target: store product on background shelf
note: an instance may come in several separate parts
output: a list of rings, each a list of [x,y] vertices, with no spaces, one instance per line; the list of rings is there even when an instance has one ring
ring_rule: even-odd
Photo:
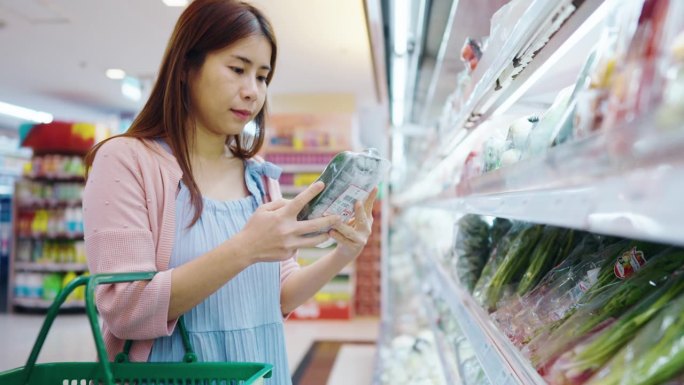
[[[632,276],[625,279],[617,279],[614,272],[612,276],[613,284],[601,286],[596,284],[585,293],[581,306],[577,307],[555,326],[546,332],[536,337],[522,350],[542,375],[546,374],[551,365],[558,359],[559,355],[579,344],[595,333],[607,327],[641,299],[656,291],[672,277],[672,273],[684,265],[684,251],[676,249],[668,248],[652,257],[646,265],[637,270]],[[600,275],[598,282],[602,280]]]
[[[448,96],[443,108],[441,114],[438,126],[438,136],[443,137],[448,133],[453,134],[455,130],[460,130],[465,128],[457,126],[457,124],[461,116],[463,106],[466,102],[466,98],[472,90],[472,78],[468,70],[464,70],[458,73],[456,85],[453,93]]]
[[[669,45],[668,59],[665,65],[664,71],[667,75],[666,85],[663,91],[663,98],[662,103],[658,108],[657,116],[658,126],[668,129],[678,130],[682,128],[680,124],[684,117],[684,31],[681,31],[678,35],[674,37]],[[674,6],[684,7],[681,2],[675,2]],[[684,13],[684,8],[677,12]]]
[[[672,274],[664,284],[638,302],[609,326],[588,338],[586,342],[580,344],[564,353],[552,364],[544,378],[552,385],[581,385],[587,380],[619,351],[621,347],[631,341],[641,328],[658,315],[660,311],[670,306],[672,302],[684,294],[684,270],[681,268]]]
[[[51,155],[34,156],[31,162],[27,164],[24,174],[29,177],[36,177],[53,179],[57,180],[61,179],[84,178],[85,172],[85,166],[81,156],[69,156],[58,154],[49,154]]]
[[[477,66],[485,48],[486,42],[486,38],[477,38],[467,37],[465,40],[461,50],[461,59],[464,63],[468,72],[471,72],[475,70]]]
[[[340,153],[333,158],[317,180],[325,183],[325,189],[311,200],[298,214],[298,220],[308,220],[330,215],[340,215],[345,221],[352,218],[354,214],[354,205],[357,200],[364,201],[368,196],[373,188],[377,186],[389,169],[390,165],[389,161],[380,157],[376,149],[370,149],[358,153],[346,151]]]
[[[527,146],[528,139],[531,133],[539,121],[539,117],[533,114],[532,116],[520,118],[513,122],[509,128],[506,140],[505,150],[501,156],[499,167],[506,167],[518,162],[521,158]]]
[[[453,249],[454,257],[452,268],[456,275],[458,282],[471,293],[487,261],[490,251],[489,226],[479,215],[467,214],[460,219],[454,226],[454,237],[455,241]]]
[[[668,84],[677,84],[676,65],[672,67],[676,60],[671,47],[676,40],[676,36],[684,31],[684,7],[680,1],[658,0],[645,0],[641,8],[637,26],[630,40],[623,59],[615,65],[615,74],[606,99],[605,117],[601,123],[600,129],[608,133],[607,149],[611,154],[619,156],[630,155],[635,141],[640,137],[653,133],[653,124],[629,125],[641,118],[648,119],[649,115],[663,106]]]
[[[45,206],[68,205],[72,204],[75,205],[80,204],[84,185],[83,183],[60,182],[54,183],[47,183],[23,179],[16,182],[16,195],[17,203],[22,206],[29,206],[36,205]]]
[[[22,147],[27,147],[32,148],[35,154],[57,153],[58,154],[75,154],[82,155],[86,153],[98,140],[107,135],[107,130],[101,129],[99,131],[96,125],[88,123],[79,123],[54,121],[49,123],[21,126],[19,134]]]
[[[571,131],[570,106],[574,87],[566,87],[559,92],[550,108],[544,112],[527,137],[527,142],[520,147],[523,159],[537,157],[543,154],[553,146],[560,132],[564,132]],[[570,125],[569,129],[565,128],[564,125]]]
[[[661,312],[639,331],[637,335],[632,339],[594,376],[585,384],[590,385],[638,385],[681,384],[684,379],[684,296],[680,296],[665,308]]]
[[[483,162],[482,173],[486,173],[497,169],[501,167],[501,159],[503,154],[507,148],[508,127],[497,127],[489,138],[483,143],[482,155]]]
[[[411,384],[432,385],[438,385],[445,384],[444,376],[438,355],[434,336],[430,329],[421,329],[415,335],[405,334],[394,337],[388,347],[381,347],[380,359],[387,364],[383,368],[380,378],[381,383],[385,385],[407,385]]]

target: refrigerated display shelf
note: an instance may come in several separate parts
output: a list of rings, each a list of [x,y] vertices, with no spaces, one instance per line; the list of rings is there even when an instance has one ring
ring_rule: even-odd
[[[432,281],[439,285],[444,293],[444,297],[467,338],[471,344],[480,363],[487,377],[492,384],[503,385],[546,385],[546,383],[530,364],[497,328],[486,313],[474,300],[470,294],[460,287],[456,283],[447,273],[440,262],[431,254],[431,271],[434,276]]]
[[[447,384],[462,384],[461,376],[458,357],[453,345],[449,342],[443,332],[438,328],[437,323],[439,319],[437,312],[432,303],[432,300],[426,292],[421,293],[422,305],[425,308],[429,326],[434,335],[438,350],[438,356],[442,365],[444,375]]]
[[[16,262],[14,265],[16,271],[48,272],[54,272],[87,271],[88,269],[87,264],[77,263],[50,263],[28,262]]]
[[[33,201],[18,202],[17,206],[21,211],[36,209],[61,208],[67,208],[82,207],[82,201],[80,200],[63,201],[52,199],[38,199]]]
[[[622,155],[612,153],[610,135],[602,134],[554,148],[541,158],[527,160],[469,180],[470,195],[460,196],[454,191],[441,194],[438,198],[426,201],[426,205],[477,214],[495,216],[586,230],[592,232],[680,245],[684,245],[684,225],[676,208],[681,206],[681,192],[684,187],[684,132],[680,130],[664,134],[647,136],[635,141]]]
[[[322,173],[328,164],[279,164],[278,166],[281,168],[283,173]]]
[[[304,191],[307,187],[308,186],[298,186],[286,185],[282,185],[280,186],[282,194],[291,195],[296,195]]]
[[[534,0],[525,11],[520,20],[513,28],[501,51],[489,49],[485,50],[478,66],[472,76],[474,87],[456,121],[455,128],[448,137],[441,141],[444,145],[435,153],[440,159],[449,154],[478,124],[494,114],[501,112],[518,100],[527,89],[538,80],[541,74],[571,48],[590,28],[592,24],[600,20],[600,15],[595,14],[605,0],[585,0],[570,14],[557,31],[555,31],[544,45],[545,38],[542,29],[555,22],[559,11],[563,7],[571,7],[574,2],[568,1],[559,2],[543,0]],[[496,87],[497,82],[517,58],[520,53],[535,44],[543,44],[543,47],[536,52],[533,59],[518,73],[510,84],[502,89]],[[511,75],[505,75],[504,82],[510,79]],[[515,65],[516,71],[521,70]]]
[[[52,305],[54,301],[51,301],[39,298],[15,297],[13,301],[14,306],[30,309],[37,310],[45,310],[49,309]],[[59,307],[63,310],[70,309],[86,309],[85,301],[76,300],[72,301],[66,302]]]

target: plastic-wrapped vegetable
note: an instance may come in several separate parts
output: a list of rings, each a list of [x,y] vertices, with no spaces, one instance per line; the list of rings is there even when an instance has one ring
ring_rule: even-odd
[[[594,336],[586,342],[581,344],[560,356],[550,369],[546,379],[551,385],[578,385],[583,383],[616,354],[620,348],[629,342],[639,330],[675,299],[684,294],[684,270],[680,269],[673,274],[663,286],[641,300],[613,324]]]
[[[373,188],[377,186],[383,175],[390,167],[389,161],[380,157],[376,149],[369,149],[361,153],[345,151],[338,154],[331,160],[317,181],[322,181],[326,184],[324,190],[311,200],[298,214],[298,220],[313,219],[329,215],[341,215],[345,221],[354,215],[354,203],[358,200],[365,200]]]
[[[487,262],[477,282],[473,291],[473,296],[480,305],[484,306],[485,296],[485,290],[509,249],[513,241],[524,227],[523,223],[518,222],[516,223],[510,223],[510,227],[502,237],[497,241],[492,237],[492,248]],[[496,223],[493,225],[492,236],[498,235],[505,228],[505,224],[501,224],[501,228],[497,229]]]
[[[458,222],[458,227],[455,239],[455,247],[456,259],[455,266],[457,275],[460,282],[471,293],[487,261],[489,254],[490,245],[489,234],[489,226],[480,216],[470,214],[462,217]]]
[[[587,382],[588,385],[655,385],[677,383],[684,377],[684,296],[680,296],[664,309],[644,327],[638,333],[612,360]]]
[[[518,286],[517,291],[517,295],[523,295],[536,286],[546,273],[559,261],[569,254],[574,240],[574,231],[551,226],[546,226],[539,242],[531,256],[529,265]]]
[[[538,225],[527,225],[516,237],[513,241],[505,256],[485,290],[484,296],[485,300],[485,308],[490,312],[495,310],[498,305],[500,300],[506,295],[506,290],[511,289],[511,285],[517,282],[523,274],[533,250],[537,244],[541,236],[544,226]]]
[[[599,331],[608,325],[641,299],[655,291],[668,280],[672,273],[684,264],[684,251],[669,249],[656,256],[631,277],[600,291],[563,321],[559,327],[547,334],[539,335],[527,345],[524,351],[528,356],[534,366],[544,373],[560,354],[576,345],[592,334]]]
[[[614,251],[605,251],[604,238],[584,233],[580,233],[581,240],[569,256],[550,271],[534,289],[513,301],[509,302],[492,314],[492,318],[515,345],[519,347],[523,346],[546,325],[558,320],[564,315],[564,311],[575,303],[576,299],[567,295],[571,288],[575,287],[582,278],[586,276],[586,270],[591,269],[591,265],[598,263],[602,255],[611,255],[619,250],[614,245]],[[604,254],[599,253],[604,250]]]

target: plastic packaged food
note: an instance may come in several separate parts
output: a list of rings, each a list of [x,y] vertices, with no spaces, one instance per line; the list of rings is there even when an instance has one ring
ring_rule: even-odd
[[[344,221],[351,219],[354,214],[354,205],[357,200],[364,201],[372,190],[381,180],[384,174],[389,170],[390,162],[379,156],[376,149],[371,148],[359,153],[345,151],[338,154],[331,160],[317,181],[325,182],[325,189],[310,201],[298,214],[298,220],[308,220],[330,215],[340,215]]]

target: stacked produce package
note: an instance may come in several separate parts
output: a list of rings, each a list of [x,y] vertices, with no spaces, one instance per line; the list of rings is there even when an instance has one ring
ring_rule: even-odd
[[[683,384],[684,374],[684,250],[673,246],[594,234],[547,225],[542,225],[467,215],[459,221],[449,265],[452,275],[490,315],[492,320],[530,362],[550,385],[605,384]]]

